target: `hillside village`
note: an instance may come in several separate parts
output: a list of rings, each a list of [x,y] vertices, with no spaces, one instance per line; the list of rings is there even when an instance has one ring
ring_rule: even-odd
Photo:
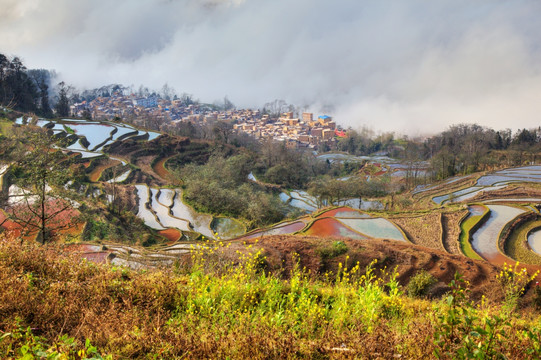
[[[315,118],[313,113],[303,112],[301,118],[295,117],[292,111],[284,113],[278,117],[263,112],[259,110],[245,109],[217,110],[206,105],[198,104],[187,104],[181,99],[168,100],[156,96],[144,97],[138,97],[134,94],[126,95],[115,93],[108,97],[100,97],[88,102],[84,101],[71,106],[72,115],[80,117],[89,116],[95,120],[129,119],[136,125],[148,128],[174,127],[183,123],[202,124],[212,124],[216,122],[225,122],[232,126],[232,130],[239,133],[247,133],[260,140],[269,139],[286,142],[287,146],[291,148],[309,148],[316,149],[323,144],[330,146],[336,142],[336,138],[346,136],[345,131],[340,129],[330,116],[322,115]]]

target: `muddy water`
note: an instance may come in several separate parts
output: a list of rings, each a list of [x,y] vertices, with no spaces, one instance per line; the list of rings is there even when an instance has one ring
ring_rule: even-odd
[[[216,218],[212,221],[211,226],[213,231],[216,232],[221,239],[231,239],[239,236],[245,233],[245,227],[241,223],[234,219],[228,218]]]
[[[328,236],[337,236],[360,240],[367,239],[367,237],[347,227],[343,224],[337,220],[333,218],[322,218],[314,221],[310,228],[304,232],[307,235],[312,235],[321,237]]]

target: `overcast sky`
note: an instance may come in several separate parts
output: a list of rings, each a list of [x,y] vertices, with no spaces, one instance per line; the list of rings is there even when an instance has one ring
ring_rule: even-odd
[[[339,124],[356,128],[367,126],[377,131],[394,131],[411,135],[440,131],[455,123],[476,123],[499,129],[541,126],[541,33],[540,29],[541,1],[457,0],[105,0],[0,0],[0,53],[21,56],[28,67],[55,69],[65,81],[79,88],[88,88],[115,83],[160,89],[165,82],[179,93],[186,92],[205,102],[213,102],[227,96],[239,107],[261,107],[265,102],[281,99],[321,114],[323,110],[333,116]]]

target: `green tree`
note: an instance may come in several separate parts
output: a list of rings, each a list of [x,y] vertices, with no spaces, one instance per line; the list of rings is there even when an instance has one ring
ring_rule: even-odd
[[[63,81],[58,84],[59,88],[59,96],[58,101],[55,107],[56,112],[58,117],[66,117],[70,115],[70,108],[68,94],[69,89]]]

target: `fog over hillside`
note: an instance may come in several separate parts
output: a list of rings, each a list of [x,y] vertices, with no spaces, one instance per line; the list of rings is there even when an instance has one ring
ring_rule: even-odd
[[[111,0],[0,0],[0,53],[20,55],[29,67],[56,69],[64,80],[78,87],[95,87],[115,82],[138,87],[140,83],[158,90],[165,82],[180,92],[187,92],[204,101],[212,102],[227,96],[239,107],[257,107],[275,99],[282,99],[315,112],[328,111],[343,126],[359,127],[365,125],[377,130],[403,132],[413,134],[439,131],[454,123],[473,122],[497,128],[537,127],[541,122],[541,36],[538,19],[541,9],[540,1],[443,0],[439,1],[401,0],[360,1],[356,0],[147,0],[141,1]]]

